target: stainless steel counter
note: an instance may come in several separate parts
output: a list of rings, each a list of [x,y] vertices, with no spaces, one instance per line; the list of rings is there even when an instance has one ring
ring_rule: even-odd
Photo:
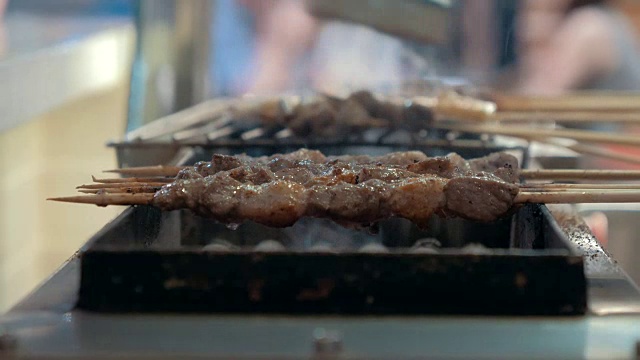
[[[5,349],[5,358],[36,359],[77,359],[81,358],[104,359],[142,358],[167,359],[207,358],[268,359],[278,358],[297,359],[319,358],[366,359],[468,358],[479,359],[526,358],[565,359],[636,358],[635,345],[640,338],[640,292],[595,245],[595,238],[584,230],[584,224],[575,217],[558,216],[562,228],[585,253],[587,260],[586,274],[589,282],[589,299],[591,312],[587,316],[555,317],[373,316],[285,316],[187,314],[158,314],[152,315],[91,313],[74,309],[79,283],[79,259],[75,257],[38,290],[0,319],[0,350]],[[340,349],[339,353],[322,353],[328,349]]]
[[[68,102],[98,91],[114,86],[129,74],[132,55],[135,31],[131,21],[125,18],[113,17],[52,17],[19,13],[13,13],[8,15],[0,25],[0,131],[14,127],[37,116]]]

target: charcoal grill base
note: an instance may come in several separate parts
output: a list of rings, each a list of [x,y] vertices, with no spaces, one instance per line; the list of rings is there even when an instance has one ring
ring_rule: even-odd
[[[458,247],[445,249],[436,254],[418,254],[409,252],[402,241],[383,240],[391,249],[390,253],[364,254],[348,250],[335,253],[319,253],[291,250],[273,253],[261,253],[246,249],[220,253],[203,250],[197,234],[221,235],[221,229],[209,233],[203,226],[193,229],[194,223],[212,224],[187,213],[163,213],[148,207],[131,208],[98,236],[81,256],[81,282],[78,306],[85,310],[115,312],[192,312],[326,314],[451,314],[514,315],[577,315],[586,313],[587,305],[583,259],[568,242],[544,206],[528,205],[520,209],[511,220],[512,226],[484,226],[494,232],[484,236],[503,248],[488,249],[487,253],[473,254]],[[477,224],[457,221],[455,226],[475,228]],[[242,230],[238,230],[237,242],[243,242]],[[442,239],[445,244],[454,242],[454,237]],[[413,241],[425,234],[414,234]],[[398,232],[399,239],[407,239]]]

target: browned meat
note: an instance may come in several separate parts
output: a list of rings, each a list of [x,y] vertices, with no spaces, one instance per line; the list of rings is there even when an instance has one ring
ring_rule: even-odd
[[[452,178],[458,176],[465,176],[471,174],[471,169],[465,160],[457,154],[450,154],[445,157],[439,157],[431,158],[412,164],[407,167],[408,170],[419,174],[433,174],[448,178]]]
[[[411,130],[419,130],[429,128],[434,120],[434,115],[432,110],[424,106],[413,103],[409,103],[404,107],[402,123],[401,126],[404,128]]]
[[[415,177],[419,177],[420,175],[411,171],[399,168],[391,168],[384,166],[370,166],[366,167],[363,167],[358,174],[357,182],[363,182],[374,179],[381,180],[387,182],[406,179]]]
[[[315,176],[342,176],[344,171],[354,173],[345,176],[353,177],[359,174],[364,178],[356,180],[361,182],[371,178],[394,179],[399,176],[409,176],[433,174],[447,178],[451,178],[459,176],[469,176],[481,173],[491,173],[507,182],[516,182],[518,178],[518,162],[516,158],[506,153],[497,153],[484,157],[467,161],[455,153],[442,157],[430,158],[420,151],[397,152],[375,157],[364,155],[328,157],[318,151],[305,149],[301,149],[287,154],[278,154],[267,157],[252,158],[245,155],[232,156],[214,155],[212,162],[201,162],[196,164],[194,169],[183,169],[178,176],[179,179],[197,178],[201,176],[209,176],[221,171],[225,171],[247,166],[256,169],[261,166],[265,166],[272,172],[281,174],[280,178],[291,176],[295,173],[309,181],[308,175],[303,175],[309,172]]]
[[[423,161],[429,158],[423,153],[419,151],[408,151],[406,152],[396,152],[381,156],[375,159],[374,161],[384,164],[393,165],[399,165],[404,166],[412,164],[418,162]]]
[[[429,219],[436,211],[444,206],[448,201],[443,190],[447,182],[446,179],[434,176],[425,177],[409,179],[395,183],[392,189],[389,197],[388,204],[392,213],[399,217],[405,218],[421,226],[426,226]]]
[[[302,167],[297,167],[295,168],[285,168],[280,170],[275,173],[275,177],[280,180],[292,181],[301,184],[305,184],[314,178],[314,173],[310,169]]]
[[[517,173],[517,160],[502,153],[466,162],[456,154],[430,159],[420,153],[411,152],[390,154],[382,157],[353,157],[328,160],[320,152],[302,151],[263,158],[216,156],[210,167],[202,163],[193,168],[183,170],[173,183],[165,186],[155,194],[153,204],[165,210],[188,208],[201,215],[228,223],[240,223],[248,219],[269,226],[281,227],[290,226],[304,216],[328,218],[345,225],[371,224],[391,216],[403,217],[425,227],[433,213],[448,216],[458,216],[478,221],[492,221],[508,213],[520,188],[514,183]],[[211,173],[215,169],[227,169]]]
[[[519,188],[517,185],[506,182],[496,176],[488,175],[483,177],[460,177],[454,178],[448,181],[444,189],[444,193],[446,198],[446,207],[444,210],[446,214],[457,216],[473,220],[488,222],[505,215],[511,208],[516,195],[518,194]]]
[[[203,176],[199,169],[198,170],[198,165],[194,167],[186,168],[179,171],[178,175],[176,176],[176,180],[194,180],[202,178]]]
[[[342,124],[348,126],[356,127],[361,126],[367,127],[371,118],[371,117],[365,108],[361,104],[354,100],[349,99],[342,103],[336,115],[336,120],[338,124]]]
[[[272,171],[264,166],[254,165],[252,166],[244,166],[233,169],[228,172],[230,177],[234,179],[243,183],[248,183],[256,185],[260,185],[266,183],[271,182],[277,178]]]
[[[375,127],[396,128],[405,128],[412,130],[427,128],[433,119],[433,113],[429,108],[413,103],[398,104],[388,101],[379,100],[367,91],[358,91],[353,93],[346,100],[326,95],[315,101],[299,104],[294,111],[282,121],[291,131],[295,135],[300,137],[315,136],[328,136],[335,137],[356,134],[364,129]],[[274,104],[268,104],[272,107],[267,106],[269,116],[263,116],[265,110],[261,108],[260,114],[268,125],[274,124],[274,119],[281,119],[280,113],[273,109]]]
[[[239,156],[234,156],[214,154],[210,162],[200,162],[195,165],[195,169],[203,176],[212,175],[219,172],[224,171],[230,170],[238,167],[252,163],[254,160],[249,157],[241,155]]]
[[[384,215],[380,210],[382,199],[384,195],[382,183],[365,183],[356,185],[342,182],[326,189],[329,193],[331,198],[326,209],[326,217],[339,220],[342,222],[367,223],[373,223],[380,220]]]
[[[379,112],[380,103],[369,91],[361,90],[362,91],[357,91],[351,94],[348,99],[354,101],[358,103],[372,116],[376,117]]]
[[[277,154],[270,157],[270,159],[281,158],[285,158],[296,161],[300,161],[307,160],[316,163],[322,163],[328,160],[320,151],[315,150],[303,149],[305,148],[286,154]]]
[[[288,128],[296,135],[302,137],[313,135],[318,136],[325,134],[337,134],[336,110],[327,102],[318,102],[314,103],[301,105],[294,111],[294,116],[287,123]]]
[[[275,181],[270,183],[266,183],[259,186],[249,186],[245,185],[238,188],[238,192],[239,202],[236,210],[239,222],[246,219],[268,226],[279,227],[291,226],[303,216],[306,210],[307,189],[303,185],[288,181]]]
[[[473,172],[485,172],[492,173],[505,181],[513,183],[517,182],[519,179],[519,167],[518,160],[512,155],[502,152],[494,153],[482,158],[473,159],[468,162],[468,165]]]

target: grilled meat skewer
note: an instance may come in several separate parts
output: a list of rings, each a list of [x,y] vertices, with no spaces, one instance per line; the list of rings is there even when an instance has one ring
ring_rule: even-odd
[[[434,213],[444,216],[459,216],[478,221],[492,221],[508,213],[518,192],[517,177],[517,160],[510,155],[499,153],[486,158],[467,161],[455,154],[444,157],[430,158],[420,152],[392,153],[381,157],[351,156],[328,158],[319,152],[302,149],[294,153],[256,158],[241,155],[233,156],[215,155],[211,162],[203,162],[181,170],[173,183],[162,186],[147,203],[165,210],[190,209],[200,215],[231,224],[251,220],[268,226],[283,227],[292,225],[302,217],[328,218],[345,225],[368,225],[392,216],[403,217],[423,227]],[[119,194],[97,194],[107,200]],[[137,196],[135,204],[144,203],[143,197]],[[116,201],[121,204],[124,198],[119,196]],[[96,204],[109,205],[108,200]]]

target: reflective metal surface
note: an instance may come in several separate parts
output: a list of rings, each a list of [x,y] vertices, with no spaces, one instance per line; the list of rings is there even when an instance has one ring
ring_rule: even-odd
[[[140,0],[136,14],[136,24],[138,31],[137,45],[131,80],[131,94],[129,108],[128,130],[133,130],[151,121],[178,111],[207,99],[210,92],[209,77],[209,31],[213,0],[203,0],[178,1],[170,0]]]
[[[626,278],[624,273],[604,260],[596,260],[586,269],[589,280],[592,314],[580,317],[460,317],[424,316],[402,317],[330,317],[174,315],[107,315],[73,310],[78,286],[78,259],[73,259],[33,294],[0,319],[0,326],[17,339],[17,347],[12,354],[21,358],[48,358],[67,359],[88,358],[210,358],[269,359],[278,358],[303,359],[317,356],[319,350],[333,349],[328,357],[373,359],[458,358],[548,358],[555,359],[600,358],[635,358],[635,342],[640,338],[640,319],[638,291]],[[567,219],[562,228],[572,237],[581,237],[583,250],[593,246],[593,236],[581,230],[581,222]],[[323,331],[332,343],[318,346],[318,334]],[[591,255],[599,253],[598,247],[592,247]]]

